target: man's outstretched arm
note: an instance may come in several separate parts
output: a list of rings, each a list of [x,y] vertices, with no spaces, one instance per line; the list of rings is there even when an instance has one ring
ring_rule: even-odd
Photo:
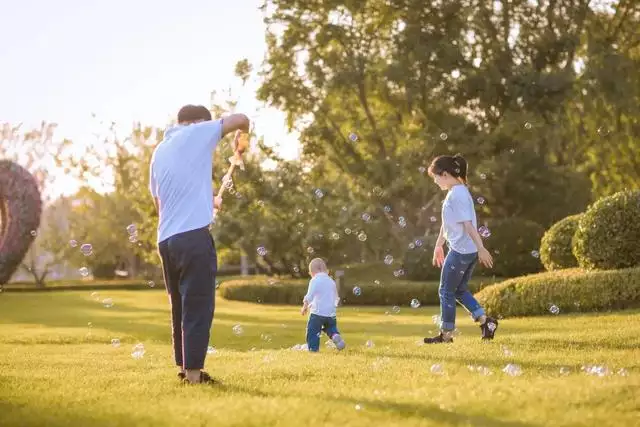
[[[250,126],[250,121],[248,117],[244,114],[230,114],[232,115],[223,118],[222,129],[222,137],[231,132],[239,130],[248,134]]]

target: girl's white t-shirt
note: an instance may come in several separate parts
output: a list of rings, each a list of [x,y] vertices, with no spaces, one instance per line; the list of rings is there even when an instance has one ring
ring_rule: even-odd
[[[452,187],[448,192],[443,202],[442,213],[442,219],[444,234],[450,249],[462,254],[476,253],[478,251],[476,245],[468,234],[464,231],[463,222],[467,221],[471,221],[474,227],[477,228],[477,221],[473,199],[466,185],[459,184]]]

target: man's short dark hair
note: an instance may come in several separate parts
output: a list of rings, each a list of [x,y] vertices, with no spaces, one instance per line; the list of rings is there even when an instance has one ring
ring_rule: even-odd
[[[189,104],[184,106],[179,110],[177,118],[178,123],[189,123],[199,121],[208,121],[212,119],[211,113],[205,106],[199,105],[193,105]]]

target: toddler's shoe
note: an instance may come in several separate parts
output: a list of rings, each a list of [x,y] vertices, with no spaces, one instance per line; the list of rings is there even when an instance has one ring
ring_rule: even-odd
[[[340,334],[336,334],[331,338],[333,342],[338,350],[342,350],[344,349],[346,345]]]

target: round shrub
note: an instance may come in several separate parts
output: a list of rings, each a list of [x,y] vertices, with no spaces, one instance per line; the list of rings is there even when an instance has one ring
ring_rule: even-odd
[[[542,265],[539,258],[539,249],[540,241],[544,233],[544,227],[534,222],[519,218],[509,218],[505,219],[492,221],[488,224],[491,234],[485,241],[485,246],[492,254],[494,259],[493,274],[502,277],[513,277],[542,271]]]
[[[0,285],[7,283],[23,259],[36,236],[40,223],[42,208],[41,196],[36,179],[24,168],[8,160],[0,160]]]
[[[567,217],[559,221],[546,231],[542,238],[540,246],[540,259],[546,270],[550,271],[568,268],[577,267],[578,263],[572,251],[572,240],[578,226],[582,214],[575,214]]]
[[[573,241],[573,252],[580,266],[587,269],[614,269],[630,267],[640,265],[640,191],[625,191],[600,199],[589,207],[580,220]]]
[[[560,314],[570,312],[589,312],[640,307],[640,268],[602,271],[595,270],[589,271],[577,268],[547,272],[510,279],[504,282],[485,288],[476,294],[477,298],[491,316],[506,316],[553,315],[557,308]]]

